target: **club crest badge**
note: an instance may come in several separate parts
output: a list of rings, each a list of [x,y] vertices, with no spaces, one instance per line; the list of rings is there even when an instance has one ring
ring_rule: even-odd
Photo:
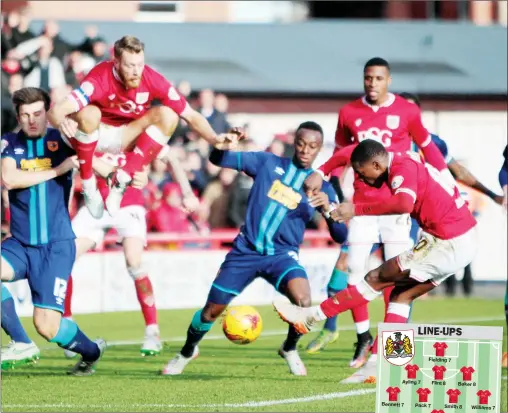
[[[382,332],[383,354],[386,360],[393,365],[402,366],[410,362],[413,358],[415,353],[414,348],[414,330],[400,330],[402,331],[390,332]]]
[[[52,152],[53,152],[57,151],[59,146],[57,141],[48,141],[47,144],[47,148]]]
[[[386,125],[388,128],[393,130],[398,128],[400,123],[400,117],[396,115],[387,115],[386,120]]]

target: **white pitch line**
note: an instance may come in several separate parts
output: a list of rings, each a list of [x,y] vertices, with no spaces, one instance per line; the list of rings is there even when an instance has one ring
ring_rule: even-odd
[[[474,318],[454,319],[450,319],[427,321],[419,321],[413,323],[422,324],[437,324],[441,323],[446,324],[469,322],[480,322],[505,320],[505,317],[482,317]],[[121,346],[142,344],[142,340],[113,340],[111,341],[107,340],[108,347],[115,346]],[[261,334],[262,337],[273,336],[278,336],[287,334],[287,329],[285,330],[275,330],[263,331]],[[183,342],[186,340],[186,336],[179,336],[177,337],[173,337],[161,339],[164,342]],[[206,335],[202,340],[219,340],[224,339],[224,335],[220,334],[214,335]],[[356,326],[352,325],[337,328],[340,331],[351,331],[356,330]],[[43,350],[61,350],[59,347],[55,346],[42,347]]]
[[[292,404],[337,399],[355,396],[362,396],[373,393],[377,390],[373,389],[360,389],[346,392],[336,392],[304,397],[273,400],[251,401],[240,403],[206,404],[139,404],[135,403],[127,405],[113,405],[109,404],[103,405],[85,405],[81,404],[77,405],[69,404],[42,404],[38,405],[16,404],[3,404],[3,408],[35,408],[39,409],[48,408],[74,408],[78,407],[83,408],[123,408],[128,407],[151,408],[189,408],[193,409],[206,408],[232,408],[255,407],[262,407],[286,404]]]

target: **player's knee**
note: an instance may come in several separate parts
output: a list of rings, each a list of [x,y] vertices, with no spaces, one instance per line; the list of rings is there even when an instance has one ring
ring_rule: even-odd
[[[60,323],[60,316],[54,317],[48,314],[40,314],[34,316],[34,324],[35,328],[39,335],[40,335],[48,341],[54,338],[57,334],[59,329]],[[47,311],[52,311],[51,309]]]
[[[217,318],[221,315],[226,307],[226,305],[222,305],[208,302],[205,306],[202,311],[201,317],[204,322],[211,323],[215,322]]]
[[[146,270],[140,263],[136,265],[130,265],[128,261],[127,266],[128,274],[129,274],[131,278],[135,281],[144,277],[148,275]]]
[[[74,119],[78,124],[78,129],[85,133],[89,134],[93,132],[99,128],[100,123],[102,115],[100,109],[96,106],[92,105],[88,105],[74,115]]]
[[[151,109],[149,113],[151,124],[156,125],[160,128],[164,129],[171,128],[178,124],[179,120],[179,116],[171,109],[165,106],[158,106]]]

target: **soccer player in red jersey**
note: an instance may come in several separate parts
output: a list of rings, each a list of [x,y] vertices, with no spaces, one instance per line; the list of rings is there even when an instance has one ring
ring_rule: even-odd
[[[405,152],[411,150],[413,142],[419,146],[429,162],[440,170],[447,168],[439,150],[432,140],[430,134],[423,125],[419,107],[388,91],[391,81],[390,66],[386,60],[378,57],[370,59],[365,65],[363,75],[365,96],[347,104],[340,109],[335,137],[336,151],[353,144],[361,142],[366,139],[373,139],[383,144],[390,152]],[[410,236],[411,222],[408,213],[388,215],[354,216],[349,223],[348,244],[348,285],[356,285],[363,279],[373,244],[382,243],[385,260],[391,259],[407,249],[411,242]],[[377,348],[370,333],[370,326],[367,304],[351,310],[357,329],[357,345],[349,367],[360,368],[367,360],[368,352],[372,348],[372,354],[377,355]],[[369,187],[356,176],[354,184],[354,203],[361,203],[379,201],[390,197],[390,190],[385,186],[383,192]],[[311,187],[321,178],[317,173],[307,179],[306,186]],[[387,314],[391,289],[384,290],[385,304],[385,311]],[[332,158],[326,165],[331,163],[326,175],[332,173],[339,165],[333,164]],[[399,313],[401,309],[392,307],[391,312]],[[409,312],[398,315],[408,318]]]
[[[128,187],[122,200],[119,212],[113,217],[108,214],[103,215],[100,219],[94,218],[85,206],[81,207],[72,221],[73,230],[77,238],[76,243],[77,257],[101,244],[108,229],[113,228],[117,231],[119,240],[122,244],[128,273],[134,281],[134,285],[145,323],[145,336],[140,351],[143,356],[160,354],[162,346],[157,318],[157,312],[152,283],[145,267],[142,263],[142,256],[146,243],[147,233],[145,200],[142,190],[148,180],[146,173],[137,175],[145,179],[137,185]],[[182,189],[183,197],[183,206],[188,212],[198,208],[199,201],[193,193],[185,171],[182,166],[166,145],[157,157],[162,161],[169,164],[175,182],[179,184]],[[107,176],[113,167],[121,167],[125,165],[126,155],[122,153],[116,155],[108,153],[102,155],[97,152],[94,161],[94,168],[100,171],[102,176]],[[64,318],[72,318],[71,306],[73,289],[72,277],[68,283],[64,312]],[[98,176],[97,181],[99,189],[103,198],[107,197],[109,189],[105,179]],[[76,355],[71,351],[65,350],[66,357],[70,358]]]
[[[417,220],[422,230],[421,238],[415,247],[398,255],[370,272],[355,286],[351,286],[326,300],[319,307],[301,308],[285,302],[273,302],[282,319],[293,325],[301,333],[308,333],[317,322],[368,302],[380,296],[385,288],[394,287],[389,302],[408,309],[411,302],[418,297],[432,290],[448,277],[468,265],[477,253],[477,236],[476,221],[455,186],[450,186],[433,166],[422,163],[419,158],[403,154],[388,153],[382,144],[370,139],[362,142],[353,150],[349,160],[361,180],[376,189],[388,184],[392,196],[372,202],[339,204],[331,214],[336,221],[343,222],[355,216],[373,216],[409,213]],[[366,365],[351,377],[349,382],[356,383],[375,380],[376,363],[369,360]],[[393,318],[386,317],[385,322],[404,322],[408,319],[396,314]],[[349,149],[339,154],[347,161]]]
[[[83,181],[83,187],[86,205],[94,218],[100,218],[104,210],[104,203],[98,190],[92,170],[92,158],[94,151],[119,153],[128,149],[135,145],[127,160],[126,165],[113,174],[111,191],[106,201],[107,210],[112,216],[119,210],[122,197],[135,172],[140,171],[154,159],[173,133],[181,117],[203,138],[213,145],[226,139],[235,140],[235,134],[217,135],[208,122],[202,115],[190,107],[186,100],[167,79],[145,63],[143,42],[132,36],[125,36],[115,42],[113,60],[99,63],[88,74],[80,86],[71,93],[67,99],[53,106],[48,115],[50,121],[70,142],[75,149],[80,163],[80,175]],[[78,132],[74,133],[70,124],[72,120],[78,122]],[[153,101],[159,101],[162,106],[152,106]]]

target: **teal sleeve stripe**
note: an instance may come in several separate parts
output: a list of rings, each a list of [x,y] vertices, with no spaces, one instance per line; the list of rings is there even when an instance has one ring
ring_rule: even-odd
[[[203,322],[201,318],[202,313],[202,309],[201,309],[197,311],[196,312],[193,317],[191,323],[191,327],[196,330],[199,331],[204,331],[206,332],[210,330],[213,325],[213,322]]]
[[[237,154],[237,170],[241,171],[242,169],[242,153],[240,152],[235,153]]]
[[[6,287],[6,286],[2,284],[2,287],[1,292],[2,290],[1,296],[1,300],[2,302],[11,298],[12,298],[12,296],[10,292]]]
[[[69,344],[73,340],[77,333],[78,329],[77,325],[73,321],[66,318],[62,318],[61,320],[59,329],[56,336],[49,341],[53,343],[56,343],[61,346],[65,346]]]
[[[300,266],[294,266],[285,270],[279,277],[276,283],[275,288],[276,290],[280,290],[279,289],[280,284],[286,275],[291,271],[295,270],[299,270],[303,271],[305,277],[306,275],[306,273],[304,268]]]
[[[47,186],[46,181],[37,185],[37,187],[39,198],[39,207],[40,229],[40,243],[44,244],[48,243],[48,227],[47,204],[47,199],[46,195],[47,191]],[[39,138],[36,143],[36,153],[38,157],[44,157],[44,138]]]
[[[240,292],[233,290],[227,289],[218,285],[214,283],[213,282],[212,287],[213,287],[217,289],[226,293],[228,293],[237,296],[241,293]]]

